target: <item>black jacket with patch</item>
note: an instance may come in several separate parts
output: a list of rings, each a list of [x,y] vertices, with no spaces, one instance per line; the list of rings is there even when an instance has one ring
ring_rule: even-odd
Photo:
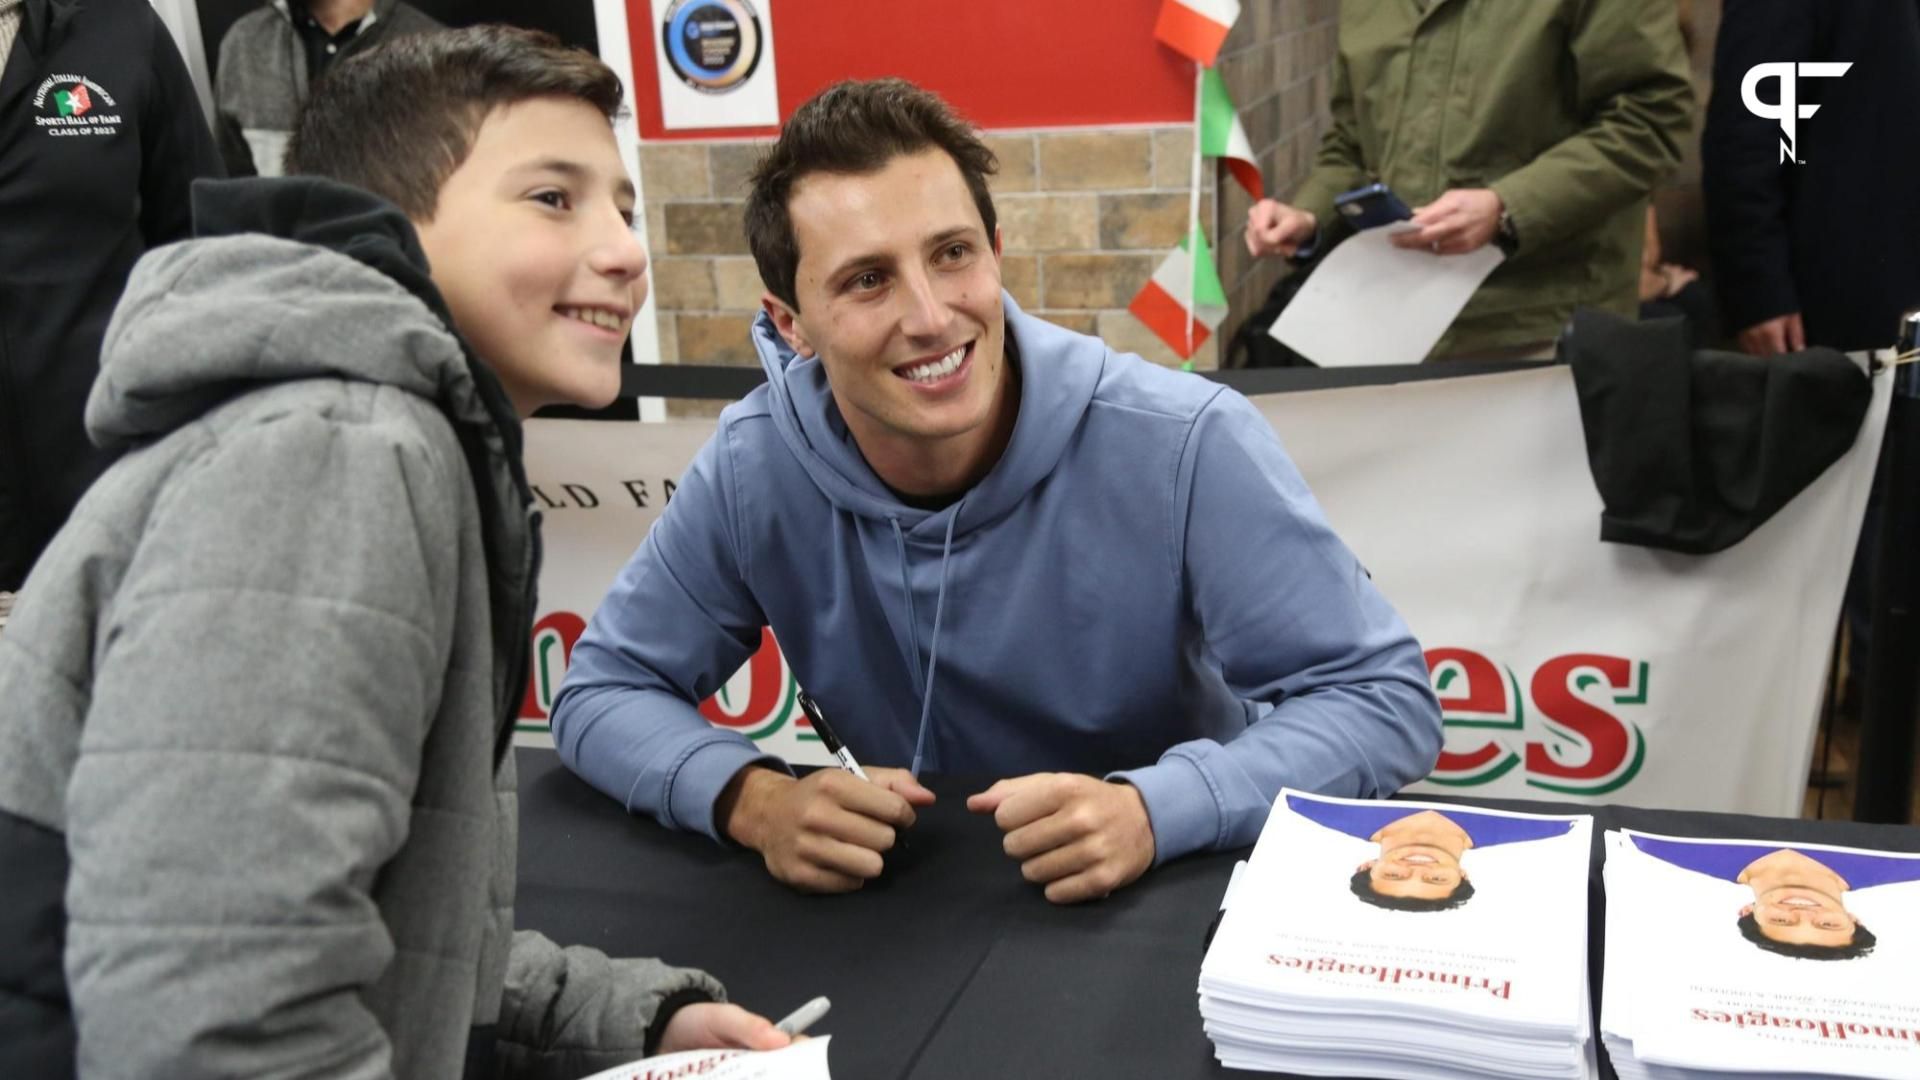
[[[147,249],[189,235],[188,185],[194,177],[221,175],[220,161],[191,80],[163,23],[145,0],[25,0],[19,36],[0,76],[0,590],[18,589],[39,553],[110,458],[88,442],[82,426],[82,408],[96,374],[103,333],[133,264]]]

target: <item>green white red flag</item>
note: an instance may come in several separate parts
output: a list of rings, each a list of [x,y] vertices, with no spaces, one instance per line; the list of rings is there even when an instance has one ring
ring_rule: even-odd
[[[1245,129],[1217,69],[1208,68],[1203,75],[1199,113],[1201,152],[1206,156],[1225,159],[1229,171],[1250,196],[1257,200],[1264,196],[1263,178]]]
[[[1195,227],[1188,240],[1171,251],[1129,305],[1130,312],[1172,348],[1183,359],[1191,358],[1228,314],[1227,299],[1203,232]]]
[[[1156,38],[1203,66],[1211,66],[1240,11],[1240,0],[1164,0],[1154,30]]]

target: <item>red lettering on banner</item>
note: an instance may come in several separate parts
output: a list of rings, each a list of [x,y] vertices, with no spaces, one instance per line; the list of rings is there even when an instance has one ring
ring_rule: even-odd
[[[1450,745],[1444,745],[1428,780],[1447,786],[1473,786],[1495,782],[1517,769],[1527,785],[1564,795],[1595,796],[1619,789],[1637,775],[1645,759],[1646,741],[1638,726],[1619,717],[1617,708],[1646,705],[1649,664],[1620,657],[1582,652],[1557,656],[1539,665],[1525,685],[1512,671],[1477,650],[1443,646],[1424,653]]]
[[[717,694],[707,698],[699,706],[700,714],[716,725],[735,728],[754,727],[766,722],[780,707],[784,691],[783,663],[770,628],[763,628],[761,645],[746,664],[748,679],[748,700],[740,710],[732,713],[723,708]]]
[[[573,649],[585,631],[586,623],[578,614],[556,610],[536,623],[530,637],[530,664],[525,693],[518,719],[530,721],[545,721],[549,716],[547,710],[557,692],[560,680],[569,664]],[[559,650],[559,656],[553,655],[555,648]]]
[[[1466,680],[1463,695],[1448,695],[1440,697],[1442,709],[1451,712],[1469,712],[1487,714],[1504,714],[1509,710],[1505,685],[1496,666],[1481,653],[1469,649],[1445,647],[1427,650],[1423,656],[1430,671],[1445,663],[1452,662],[1460,664]]]
[[[1591,781],[1609,777],[1626,764],[1634,743],[1627,727],[1612,714],[1578,697],[1572,684],[1575,672],[1582,669],[1600,672],[1612,690],[1626,691],[1633,683],[1633,663],[1625,658],[1595,654],[1573,654],[1552,659],[1535,671],[1530,690],[1537,709],[1547,718],[1585,742],[1591,751],[1583,764],[1569,764],[1553,757],[1541,742],[1528,742],[1525,763],[1528,775],[1567,781]]]
[[[1503,716],[1509,714],[1509,702],[1505,683],[1495,665],[1481,653],[1462,648],[1438,648],[1425,651],[1425,660],[1430,672],[1445,664],[1457,664],[1464,679],[1460,695],[1448,694],[1438,697],[1443,711],[1448,714],[1466,713]],[[1475,750],[1463,753],[1442,750],[1434,770],[1439,773],[1470,773],[1491,764],[1506,751],[1497,741],[1490,740]]]

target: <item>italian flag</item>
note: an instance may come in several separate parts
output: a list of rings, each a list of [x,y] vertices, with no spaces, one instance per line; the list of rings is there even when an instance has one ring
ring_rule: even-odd
[[[1172,250],[1130,304],[1129,311],[1171,347],[1183,359],[1189,359],[1228,315],[1227,300],[1203,232],[1196,226],[1187,241]]]
[[[1156,38],[1203,66],[1212,65],[1230,29],[1240,13],[1240,0],[1163,0],[1154,33]]]
[[[1200,149],[1205,156],[1225,159],[1228,169],[1241,186],[1256,200],[1264,196],[1263,179],[1245,130],[1218,71],[1210,68],[1204,72],[1200,110]]]
[[[56,92],[55,101],[61,116],[73,116],[82,115],[91,109],[92,105],[88,91],[83,84],[75,84],[70,90]]]

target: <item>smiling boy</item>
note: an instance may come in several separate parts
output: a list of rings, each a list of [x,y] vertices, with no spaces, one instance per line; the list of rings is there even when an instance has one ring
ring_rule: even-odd
[[[1417,643],[1332,531],[1262,415],[1238,394],[1195,376],[1166,371],[1024,314],[1001,289],[1002,240],[989,190],[993,154],[935,95],[897,80],[835,85],[798,109],[755,174],[745,226],[767,294],[753,334],[769,383],[730,408],[577,645],[552,720],[562,759],[629,809],[756,850],[775,876],[802,889],[842,892],[880,874],[885,853],[933,795],[913,778],[921,770],[1003,777],[967,803],[999,824],[1008,856],[1056,903],[1101,897],[1182,853],[1250,844],[1281,786],[1346,795],[1386,795],[1428,771],[1440,746],[1440,718]],[[695,709],[758,645],[770,625],[796,675],[860,759],[910,769],[870,768],[872,784],[831,769],[797,779],[741,736],[712,728]]]
[[[620,347],[646,291],[646,259],[630,228],[635,196],[610,131],[620,82],[600,61],[539,34],[485,27],[395,42],[340,64],[317,88],[291,140],[290,178],[197,185],[194,239],[143,258],[111,325],[87,415],[92,438],[129,452],[94,488],[42,560],[0,651],[0,862],[0,1075],[445,1077],[511,1075],[577,1077],[652,1052],[711,1046],[779,1047],[789,1040],[699,972],[568,948],[511,929],[516,833],[511,723],[522,692],[539,543],[519,454],[522,418],[549,402],[602,406],[618,392]]]

